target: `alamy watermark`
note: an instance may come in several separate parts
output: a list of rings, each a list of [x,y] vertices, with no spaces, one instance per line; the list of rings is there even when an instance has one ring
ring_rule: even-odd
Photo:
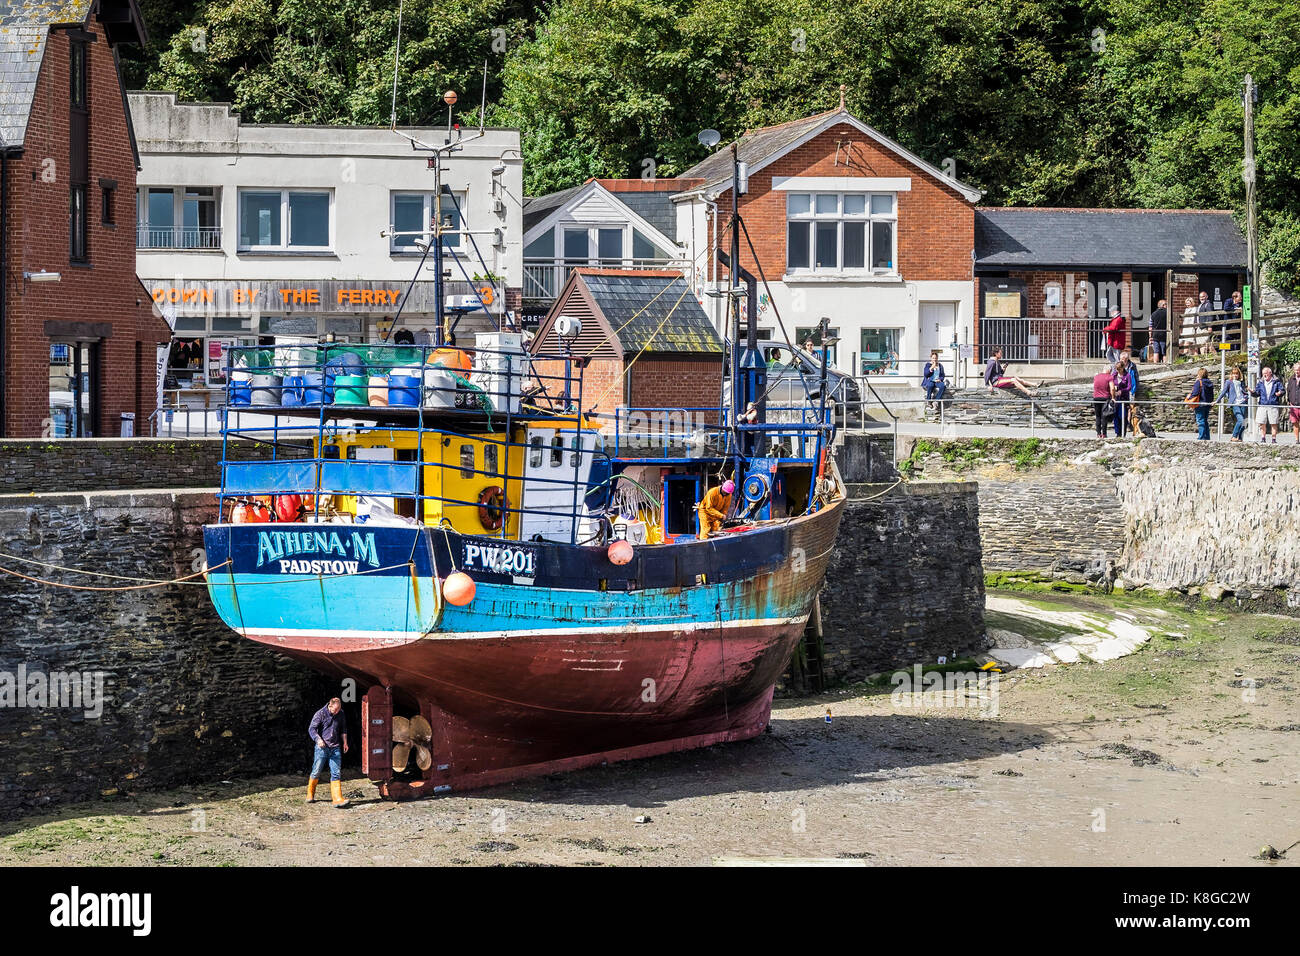
[[[61,672],[28,671],[26,664],[20,664],[15,672],[0,671],[0,708],[63,708],[82,711],[87,719],[97,719],[103,715],[105,671],[77,671]]]
[[[891,676],[890,683],[894,686],[890,702],[897,708],[960,708],[977,709],[982,717],[998,717],[1000,671],[996,668],[984,670],[943,672],[935,670],[925,671],[921,664],[916,664],[911,671],[898,671]]]

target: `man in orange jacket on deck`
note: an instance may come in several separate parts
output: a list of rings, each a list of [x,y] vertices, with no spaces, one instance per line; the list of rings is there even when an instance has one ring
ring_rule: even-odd
[[[734,483],[729,478],[721,486],[709,489],[697,507],[699,519],[699,540],[706,540],[711,533],[716,533],[722,526],[731,505],[731,495],[734,490]]]

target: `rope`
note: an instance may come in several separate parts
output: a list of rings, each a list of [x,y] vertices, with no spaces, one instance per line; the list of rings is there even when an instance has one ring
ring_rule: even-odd
[[[102,592],[119,592],[141,590],[178,584],[206,574],[212,569],[203,570],[187,576],[166,581],[156,581],[151,583],[123,586],[103,586],[75,585],[33,577],[0,565],[0,572],[35,583],[48,586],[72,590]],[[222,567],[231,562],[228,560],[218,567]],[[93,573],[95,572],[74,571],[74,573]]]
[[[71,573],[117,580],[156,584],[175,583],[161,579],[125,576],[101,571],[91,571],[57,565],[15,555],[0,553],[0,559],[11,560],[39,567]]]

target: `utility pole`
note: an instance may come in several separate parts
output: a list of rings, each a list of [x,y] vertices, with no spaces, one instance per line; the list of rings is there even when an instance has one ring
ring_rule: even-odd
[[[1255,297],[1258,284],[1256,200],[1256,174],[1254,148],[1254,126],[1253,107],[1258,95],[1251,74],[1246,74],[1243,88],[1243,129],[1244,151],[1242,175],[1246,190],[1247,242],[1247,287],[1243,298],[1247,354],[1248,386],[1252,391],[1256,383],[1260,337],[1259,307],[1263,303]],[[1253,399],[1249,407],[1254,412]]]

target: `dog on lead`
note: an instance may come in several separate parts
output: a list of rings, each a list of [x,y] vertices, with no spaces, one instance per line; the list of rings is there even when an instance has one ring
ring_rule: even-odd
[[[1129,405],[1129,414],[1130,434],[1134,434],[1140,431],[1144,437],[1152,438],[1156,437],[1156,431],[1145,413],[1135,401]]]

